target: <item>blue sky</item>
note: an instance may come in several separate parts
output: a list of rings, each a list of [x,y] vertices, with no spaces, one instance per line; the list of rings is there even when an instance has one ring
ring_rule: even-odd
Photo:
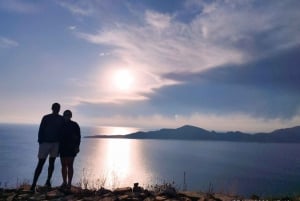
[[[300,125],[300,1],[296,0],[256,0],[186,0],[150,0],[143,1],[135,0],[69,0],[61,1],[1,0],[0,5],[0,94],[0,122],[39,123],[42,115],[50,111],[50,105],[54,102],[61,103],[63,109],[71,109],[74,114],[74,119],[82,125],[107,126],[130,126],[144,128],[179,127],[185,124],[190,124],[212,130],[270,131],[279,128]]]

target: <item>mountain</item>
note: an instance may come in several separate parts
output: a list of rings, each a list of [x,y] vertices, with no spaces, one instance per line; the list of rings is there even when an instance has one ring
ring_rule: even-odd
[[[280,129],[269,133],[260,133],[252,134],[240,132],[239,131],[221,132],[210,131],[194,126],[186,125],[176,129],[161,129],[156,131],[142,132],[142,131],[126,135],[106,135],[86,136],[89,138],[114,138],[137,139],[166,139],[189,140],[200,140],[223,141],[227,141],[250,142],[265,142],[288,143],[300,143],[300,126],[289,128]]]
[[[203,138],[209,138],[211,134],[210,132],[201,128],[199,128],[191,126],[185,126],[175,129],[163,129],[156,131],[143,132],[139,132],[127,135],[127,138],[134,139],[195,139],[199,138],[200,135],[202,139]]]

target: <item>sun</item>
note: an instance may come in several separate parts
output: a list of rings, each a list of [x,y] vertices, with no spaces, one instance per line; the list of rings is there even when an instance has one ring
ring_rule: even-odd
[[[123,69],[121,70],[117,70],[114,74],[113,78],[113,82],[116,88],[123,91],[127,91],[131,89],[132,89],[133,84],[134,80],[133,74],[128,70],[127,69]]]

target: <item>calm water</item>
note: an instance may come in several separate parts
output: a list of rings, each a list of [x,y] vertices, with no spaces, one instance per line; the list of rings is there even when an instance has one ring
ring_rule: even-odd
[[[199,190],[206,191],[211,183],[215,192],[236,193],[243,195],[250,195],[254,193],[260,195],[283,195],[300,193],[300,144],[277,144],[221,142],[199,141],[157,140],[98,139],[82,138],[81,151],[75,161],[75,168],[74,183],[84,183],[87,178],[89,187],[97,187],[102,184],[109,188],[115,188],[121,186],[132,186],[133,182],[138,182],[145,187],[150,184],[174,181],[177,188],[183,188],[184,172],[186,172],[186,182],[188,190]],[[0,125],[0,179],[1,185],[14,186],[24,181],[31,181],[36,164],[38,147],[37,140],[37,126]],[[82,128],[82,136],[97,134],[119,134],[136,130],[129,128],[111,128]],[[57,161],[53,181],[54,185],[61,185],[60,166],[59,159]],[[39,184],[44,185],[47,169],[46,165],[39,180]]]

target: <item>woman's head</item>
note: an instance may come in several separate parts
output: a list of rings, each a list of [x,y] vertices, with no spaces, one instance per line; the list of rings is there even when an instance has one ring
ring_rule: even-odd
[[[63,114],[63,116],[66,120],[70,120],[72,117],[72,112],[69,110],[65,110]]]

